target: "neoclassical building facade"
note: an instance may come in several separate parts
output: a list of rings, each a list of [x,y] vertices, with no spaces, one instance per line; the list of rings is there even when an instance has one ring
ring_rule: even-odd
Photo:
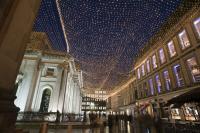
[[[82,102],[81,93],[81,89],[83,85],[82,73],[72,57],[64,52],[59,52],[52,50],[50,43],[46,34],[41,32],[32,32],[22,63],[20,67],[19,73],[17,77],[16,83],[18,84],[18,88],[16,94],[17,97],[15,101],[15,105],[20,108],[20,112],[45,112],[43,113],[52,112],[58,112],[66,114],[67,113],[80,114],[81,108],[81,100]]]

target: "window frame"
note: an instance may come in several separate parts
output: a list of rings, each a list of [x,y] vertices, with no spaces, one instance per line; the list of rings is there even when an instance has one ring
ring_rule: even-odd
[[[172,70],[175,81],[176,87],[179,88],[185,87],[186,83],[185,85],[185,79],[183,74],[182,69],[181,63],[176,63],[172,65]],[[178,83],[176,75],[174,69],[175,65],[176,66],[179,65],[181,70],[181,76],[183,77],[181,77],[183,80],[184,85],[183,86],[179,86]]]
[[[155,53],[151,56],[152,60],[152,65],[153,69],[159,68],[158,67],[158,63],[156,55],[156,53]],[[156,67],[154,67],[154,59],[153,61],[154,58],[153,57],[155,56],[155,61]]]
[[[185,28],[179,31],[177,36],[178,38],[179,45],[181,50],[183,51],[190,48],[192,45],[189,35],[186,29]],[[185,33],[189,42],[189,46],[185,46],[185,44],[183,49],[182,41],[180,39],[180,35],[182,32],[186,32]]]
[[[169,53],[169,57],[172,58],[176,56],[177,54],[177,50],[174,44],[174,42],[175,41],[172,40],[168,41],[166,45],[167,45],[168,53]],[[175,54],[173,55],[171,55],[171,52],[169,51],[171,51],[169,47],[170,42],[172,45],[173,43],[174,51],[175,49]]]
[[[145,64],[144,62],[141,66],[141,72],[143,78],[146,74],[145,65]]]
[[[141,78],[141,74],[140,67],[138,67],[137,70],[137,75],[139,81]]]
[[[150,59],[148,58],[145,63],[146,65],[147,74],[151,72],[151,68]],[[148,66],[147,68],[148,64],[147,66],[148,63],[146,62],[149,62],[149,72],[148,70]]]
[[[159,58],[160,62],[160,64],[165,64],[167,60],[166,58],[165,51],[163,47],[162,47],[158,49]],[[164,51],[163,52],[164,60],[162,63],[161,55],[160,54],[160,50]]]
[[[172,79],[170,75],[170,73],[168,69],[164,69],[162,72],[162,75],[164,80],[165,90],[167,91],[171,91],[172,89]],[[169,80],[170,80],[169,89],[167,89],[167,85],[165,76],[165,72],[168,72]]]
[[[150,92],[151,96],[155,95],[155,87],[153,78],[152,77],[148,79],[149,87]],[[152,87],[154,88],[152,88],[151,89],[150,79],[152,82]],[[153,95],[152,93],[152,89],[153,89]]]
[[[199,24],[200,22],[200,16],[199,16],[197,17],[196,18],[192,20],[192,28],[194,32],[195,36],[199,42],[200,40],[200,31],[199,29],[199,34],[195,25],[195,20],[196,22],[199,18]]]
[[[190,75],[193,83],[200,83],[197,81],[196,80],[193,75],[191,71],[190,67],[187,60],[192,59],[190,58],[194,58],[198,66],[200,67],[200,64],[197,58],[194,54],[193,54],[189,56],[185,59],[184,59],[187,69],[188,74]]]
[[[157,94],[161,94],[162,92],[162,84],[161,77],[158,72],[156,75],[155,73],[155,82],[157,85],[156,86]],[[158,89],[157,76],[159,80],[161,85],[160,87],[160,91],[159,93]]]

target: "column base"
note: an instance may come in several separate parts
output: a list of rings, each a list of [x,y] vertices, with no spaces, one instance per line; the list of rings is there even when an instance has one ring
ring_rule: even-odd
[[[15,94],[15,90],[9,91],[10,90],[1,89],[0,87],[0,133],[14,133],[15,129],[15,124],[17,117],[17,115],[20,109],[14,105],[14,101],[16,98]]]

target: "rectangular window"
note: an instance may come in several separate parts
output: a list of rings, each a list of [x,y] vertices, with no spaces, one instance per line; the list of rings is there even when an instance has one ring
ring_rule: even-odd
[[[174,45],[173,41],[171,41],[167,44],[170,56],[171,57],[175,56],[176,54],[175,46]]]
[[[146,96],[150,95],[148,93],[147,83],[145,81],[143,85],[145,96]]]
[[[142,76],[145,76],[145,68],[143,63],[142,68]]]
[[[140,79],[140,68],[138,68],[137,71],[138,79]]]
[[[197,62],[195,57],[193,57],[188,59],[187,60],[187,64],[189,68],[193,78],[194,83],[195,82],[200,82],[200,67]]]
[[[146,62],[146,66],[148,74],[150,71],[150,61],[149,58]]]
[[[162,47],[159,51],[159,53],[161,64],[165,63],[166,60],[163,48]]]
[[[200,16],[198,19],[194,21],[194,25],[197,32],[199,39],[200,37]]]
[[[153,55],[152,57],[152,61],[153,67],[154,69],[158,67],[157,66],[156,55]]]
[[[175,76],[177,83],[178,87],[183,87],[184,86],[184,82],[181,70],[181,66],[178,64],[173,67],[173,68]]]
[[[180,32],[178,36],[179,36],[179,38],[182,50],[183,49],[185,49],[190,46],[190,43],[187,35],[186,30],[182,30],[184,31]]]
[[[166,90],[170,90],[171,84],[169,73],[167,70],[163,72],[165,83]]]
[[[154,95],[154,89],[153,80],[151,79],[149,79],[149,83],[151,95]]]
[[[54,74],[54,68],[47,68],[46,75],[49,76],[53,76]]]
[[[155,80],[156,78],[157,90],[159,94],[161,91],[162,86],[161,83],[159,76],[160,75],[156,75]]]

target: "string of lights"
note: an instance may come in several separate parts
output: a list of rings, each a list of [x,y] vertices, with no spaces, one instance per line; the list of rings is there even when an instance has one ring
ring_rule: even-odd
[[[54,49],[69,52],[80,64],[80,66],[83,71],[84,84],[85,88],[98,88],[108,90],[113,88],[129,78],[130,72],[132,72],[134,65],[134,59],[137,58],[138,54],[145,45],[155,34],[167,20],[169,17],[177,8],[181,4],[182,0],[111,0],[107,1],[101,0],[42,0],[41,6],[33,30],[38,31],[46,32],[51,42]],[[69,50],[68,42],[70,45],[70,50]]]

